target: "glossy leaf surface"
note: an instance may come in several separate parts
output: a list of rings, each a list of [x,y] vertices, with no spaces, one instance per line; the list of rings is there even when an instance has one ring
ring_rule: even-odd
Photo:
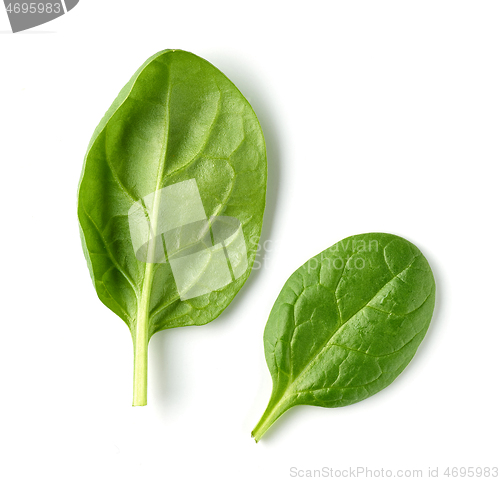
[[[435,299],[435,283],[429,264],[417,247],[404,239],[390,234],[376,233],[353,236],[343,240],[311,259],[291,275],[285,284],[272,309],[264,334],[264,343],[266,359],[273,381],[273,390],[268,407],[252,434],[257,442],[266,431],[285,411],[296,405],[312,405],[326,407],[341,407],[361,401],[385,388],[401,373],[413,357],[427,330],[432,316]]]

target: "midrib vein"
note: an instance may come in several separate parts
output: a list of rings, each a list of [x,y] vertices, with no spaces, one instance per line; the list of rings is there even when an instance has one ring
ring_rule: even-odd
[[[171,90],[171,84],[170,80],[167,91],[166,102],[165,133],[158,166],[156,183],[154,201],[150,219],[151,239],[148,245],[147,260],[151,261],[156,249],[156,233],[157,229],[159,208],[161,197],[159,193],[161,186],[165,167],[168,144],[169,122],[170,113],[169,110]],[[153,262],[147,262],[142,287],[141,297],[138,308],[138,312],[136,336],[145,335],[148,337],[149,309],[152,282],[154,277],[154,268],[155,264]]]
[[[149,309],[151,294],[151,289],[155,271],[153,262],[146,262],[146,264],[140,297],[138,305],[134,341],[134,389],[133,406],[141,406],[147,404],[147,381],[148,359],[149,327]],[[148,245],[146,261],[153,261],[156,249],[156,235],[158,220],[158,215],[161,196],[159,192],[161,187],[166,163],[170,115],[169,105],[170,107],[171,84],[170,79],[167,79],[168,84],[165,105],[165,126],[163,143],[160,155],[154,195],[153,208],[149,218],[150,224],[150,238]]]

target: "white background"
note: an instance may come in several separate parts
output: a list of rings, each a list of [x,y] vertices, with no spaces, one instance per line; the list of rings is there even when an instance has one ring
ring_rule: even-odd
[[[5,480],[287,480],[292,466],[303,469],[365,467],[396,470],[499,465],[499,262],[498,167],[500,151],[500,3],[495,1],[309,1],[300,3],[269,1],[165,1],[83,0],[68,15],[24,33],[10,34],[7,14],[0,8],[0,157],[1,200],[0,477]],[[85,150],[93,130],[117,93],[146,58],[164,48],[182,48],[206,58],[232,79],[255,108],[267,139],[269,167],[268,202],[262,240],[267,242],[266,267],[254,272],[229,308],[210,325],[164,331],[155,335],[150,344],[149,406],[132,409],[132,343],[126,325],[97,299],[81,249],[76,216],[76,191]],[[287,412],[257,445],[249,435],[267,404],[272,384],[264,359],[262,334],[270,309],[286,278],[307,259],[348,235],[381,230],[404,236],[421,248],[434,270],[438,291],[436,310],[429,333],[407,370],[388,388],[362,403],[339,409],[299,407]]]

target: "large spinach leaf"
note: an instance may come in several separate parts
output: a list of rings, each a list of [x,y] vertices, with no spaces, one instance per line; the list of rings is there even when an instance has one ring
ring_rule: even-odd
[[[267,168],[264,138],[257,118],[248,102],[232,83],[210,63],[190,53],[178,50],[167,50],[158,53],[146,61],[122,90],[94,132],[86,156],[78,192],[78,215],[84,252],[96,291],[102,302],[125,321],[131,331],[134,348],[134,405],[146,405],[148,341],[153,334],[167,328],[205,324],[216,318],[229,304],[250,274],[260,233],[265,204]]]
[[[414,245],[404,239],[390,234],[376,233],[353,236],[343,240],[311,259],[292,274],[285,284],[272,309],[264,334],[264,343],[266,359],[273,381],[273,391],[267,409],[252,433],[257,442],[272,424],[291,407],[302,404],[330,407],[346,406],[362,400],[385,388],[401,373],[413,357],[427,330],[432,316],[435,298],[435,284],[430,267],[423,255]]]

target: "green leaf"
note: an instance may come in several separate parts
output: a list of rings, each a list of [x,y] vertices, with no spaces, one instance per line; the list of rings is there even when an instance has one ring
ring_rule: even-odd
[[[148,341],[153,334],[167,328],[205,324],[216,318],[229,304],[249,276],[255,257],[265,205],[267,166],[264,138],[257,118],[250,105],[230,80],[208,62],[190,53],[178,50],[164,50],[147,60],[122,90],[95,130],[86,155],[78,192],[78,213],[83,249],[97,294],[103,303],[124,320],[131,332],[134,346],[134,405],[146,405]]]
[[[258,442],[270,426],[287,410],[296,405],[312,405],[326,407],[341,407],[361,401],[383,389],[396,379],[413,357],[427,330],[432,316],[435,299],[435,285],[433,275],[428,263],[420,251],[413,244],[397,236],[381,233],[370,233],[347,238],[312,258],[292,274],[285,284],[272,309],[264,334],[264,343],[266,359],[273,381],[273,391],[267,408],[252,434]]]

